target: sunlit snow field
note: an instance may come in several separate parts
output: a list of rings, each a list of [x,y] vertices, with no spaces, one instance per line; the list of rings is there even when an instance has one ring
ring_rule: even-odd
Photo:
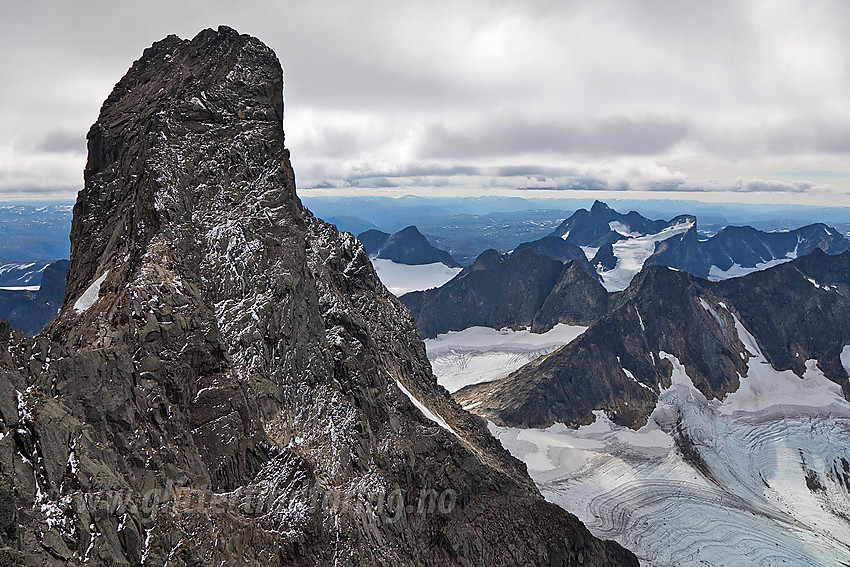
[[[559,324],[547,333],[536,334],[526,330],[515,331],[507,329],[500,330],[484,327],[473,327],[460,331],[453,331],[439,335],[434,339],[426,339],[425,344],[437,381],[450,392],[454,392],[468,385],[501,379],[527,363],[553,351],[570,342],[585,331],[587,327]]]
[[[423,290],[442,286],[460,272],[462,268],[451,268],[441,263],[436,263],[420,265],[409,265],[396,263],[390,260],[375,258],[371,260],[377,274],[388,290],[396,296],[400,296],[411,291]]]
[[[656,243],[685,233],[693,227],[694,223],[690,221],[684,221],[666,228],[658,233],[644,235],[633,231],[627,226],[617,222],[609,223],[610,229],[630,238],[613,243],[613,252],[617,259],[616,265],[613,269],[600,272],[604,287],[610,292],[621,291],[627,288],[632,279],[641,269],[645,261],[654,253]],[[590,249],[595,255],[596,249]]]

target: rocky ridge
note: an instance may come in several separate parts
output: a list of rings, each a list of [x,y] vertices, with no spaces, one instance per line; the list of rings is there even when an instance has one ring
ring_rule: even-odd
[[[739,227],[735,226],[726,227],[717,234],[706,240],[699,239],[695,226],[683,234],[658,243],[654,253],[646,260],[645,265],[659,264],[677,268],[701,277],[718,280],[741,275],[805,255],[817,248],[829,254],[838,254],[850,248],[850,242],[837,230],[820,223],[780,232],[763,232],[748,226]]]
[[[595,539],[574,517],[542,499],[521,464],[504,451],[476,418],[462,410],[435,381],[410,314],[379,282],[359,241],[314,218],[299,202],[282,130],[282,70],[273,52],[259,41],[224,27],[202,32],[191,41],[170,36],[148,48],[107,98],[88,136],[89,158],[74,214],[67,288],[61,314],[34,340],[0,324],[0,564],[45,565],[637,565],[635,557],[616,544]]]
[[[604,410],[613,422],[635,428],[645,424],[662,391],[670,387],[673,366],[666,355],[673,355],[684,366],[695,387],[710,400],[738,390],[740,378],[748,375],[748,361],[754,354],[743,344],[739,325],[754,335],[767,362],[778,371],[791,370],[801,378],[807,370],[806,361],[814,360],[825,377],[841,386],[845,399],[850,395],[850,378],[841,360],[842,348],[850,343],[850,252],[830,256],[817,248],[805,257],[739,278],[714,282],[662,266],[648,266],[633,280],[629,288],[610,297],[611,310],[574,341],[551,354],[526,365],[501,381],[472,385],[454,394],[466,406],[478,402],[473,411],[496,423],[524,427],[546,427],[557,422],[575,426],[594,422],[593,410]]]
[[[669,221],[647,219],[634,210],[626,214],[622,214],[612,209],[602,201],[596,200],[590,210],[580,209],[559,225],[551,234],[579,246],[587,246],[597,248],[617,242],[638,235],[656,234],[667,228],[674,226],[683,222],[696,222],[695,216],[687,215],[680,215]]]
[[[400,298],[410,310],[423,337],[432,338],[439,334],[475,326],[520,328],[529,326],[535,333],[551,329],[558,322],[578,325],[589,324],[608,310],[608,293],[586,267],[587,260],[570,260],[565,262],[537,252],[533,247],[527,247],[512,254],[503,256],[494,250],[486,251],[454,278],[439,288],[407,293]]]

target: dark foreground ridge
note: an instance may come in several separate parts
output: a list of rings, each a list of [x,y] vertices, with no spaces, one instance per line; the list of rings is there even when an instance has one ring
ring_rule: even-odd
[[[410,314],[380,283],[360,242],[313,217],[299,202],[282,129],[282,70],[273,52],[259,41],[224,27],[202,32],[190,41],[171,36],[147,49],[109,96],[88,136],[89,160],[74,212],[67,290],[60,315],[34,341],[0,324],[0,564],[124,566],[427,565],[637,565],[637,559],[618,545],[594,538],[575,517],[542,499],[520,463],[508,455],[475,417],[463,411],[435,381]]]

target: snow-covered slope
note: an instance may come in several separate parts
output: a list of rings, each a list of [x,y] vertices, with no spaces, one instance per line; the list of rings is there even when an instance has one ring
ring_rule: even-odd
[[[632,279],[642,268],[647,259],[654,253],[657,243],[682,234],[694,227],[694,221],[690,218],[685,218],[657,233],[645,234],[626,232],[627,227],[617,226],[616,232],[628,238],[613,243],[613,253],[617,260],[614,268],[609,270],[599,269],[605,288],[610,292],[621,291],[627,288]]]
[[[438,262],[429,264],[415,265],[400,264],[387,259],[371,258],[372,262],[376,272],[384,285],[392,293],[397,296],[410,292],[440,287],[461,272],[462,268],[452,268]]]
[[[815,360],[809,360],[802,380],[790,371],[776,372],[765,359],[751,333],[736,319],[736,329],[750,356],[747,375],[738,390],[721,400],[708,400],[693,384],[685,369],[671,353],[657,353],[673,365],[672,385],[663,391],[647,425],[637,431],[615,425],[601,412],[595,412],[597,422],[574,430],[558,423],[544,430],[490,426],[491,432],[516,456],[524,460],[545,497],[578,515],[597,536],[614,539],[636,553],[647,566],[836,565],[850,562],[850,444],[850,404],[842,398],[840,386],[824,377]],[[850,347],[844,347],[842,362],[850,366]]]
[[[508,329],[497,330],[485,327],[473,327],[460,331],[452,331],[424,341],[437,382],[452,393],[467,385],[501,379],[522,366],[569,343],[588,328],[581,326],[572,326],[560,323],[548,332],[539,334],[525,330],[515,331]]]

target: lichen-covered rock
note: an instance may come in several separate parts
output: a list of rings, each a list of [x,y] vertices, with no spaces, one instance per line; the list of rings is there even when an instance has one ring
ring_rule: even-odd
[[[20,552],[26,565],[607,565],[637,565],[635,557],[615,544],[594,539],[575,517],[541,499],[522,465],[503,450],[476,418],[463,411],[435,381],[410,314],[379,282],[360,242],[313,217],[299,202],[282,130],[282,73],[275,55],[258,40],[223,28],[205,31],[189,42],[172,36],[151,46],[114,88],[89,134],[89,159],[73,220],[71,265],[62,312],[34,341],[0,326],[0,482],[16,500],[16,514],[4,513],[0,494],[1,561]]]

